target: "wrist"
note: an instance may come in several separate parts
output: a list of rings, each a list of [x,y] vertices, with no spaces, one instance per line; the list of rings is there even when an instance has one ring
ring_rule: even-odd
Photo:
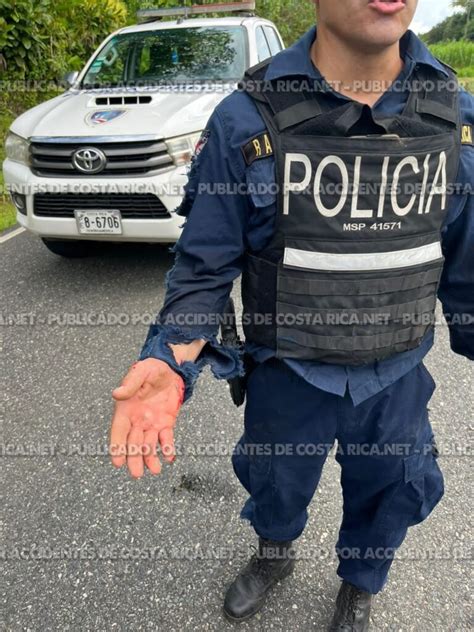
[[[169,344],[175,358],[176,362],[180,365],[186,362],[196,362],[207,342],[204,340],[196,340],[186,344]]]
[[[150,358],[160,360],[169,366],[184,381],[185,389],[184,401],[187,401],[192,395],[195,383],[203,367],[203,363],[198,359],[207,342],[205,339],[189,340],[189,343],[180,341],[185,337],[158,325],[153,325],[150,329],[146,340],[139,357],[140,361]]]

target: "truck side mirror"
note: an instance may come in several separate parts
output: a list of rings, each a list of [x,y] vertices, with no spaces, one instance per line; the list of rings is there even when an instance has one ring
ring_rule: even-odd
[[[64,85],[68,88],[72,87],[76,82],[78,78],[80,73],[77,71],[72,71],[65,74],[63,79]]]

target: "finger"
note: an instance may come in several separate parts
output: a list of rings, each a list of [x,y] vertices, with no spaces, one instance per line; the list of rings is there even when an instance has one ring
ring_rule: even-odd
[[[139,427],[133,426],[128,436],[128,449],[127,464],[131,476],[136,479],[143,477],[144,473],[143,448],[144,436],[143,431]]]
[[[110,435],[110,452],[112,463],[115,467],[120,468],[125,464],[127,450],[126,446],[127,442],[127,438],[131,427],[131,424],[127,416],[121,415],[116,412],[113,418]]]
[[[145,456],[144,457],[145,464],[153,475],[158,475],[161,471],[161,464],[156,452],[158,440],[158,432],[154,430],[149,430],[145,432],[144,439]]]
[[[167,462],[171,463],[175,460],[176,456],[175,451],[174,436],[174,432],[172,428],[164,428],[159,434],[159,439],[162,453],[164,458]]]
[[[135,363],[123,380],[120,386],[114,390],[112,394],[113,398],[120,401],[128,399],[134,396],[139,390],[144,383],[148,372],[148,369],[141,363]]]

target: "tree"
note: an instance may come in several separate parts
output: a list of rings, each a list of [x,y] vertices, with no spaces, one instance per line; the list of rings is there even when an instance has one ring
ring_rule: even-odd
[[[466,13],[466,21],[464,33],[464,38],[467,39],[468,33],[469,23],[473,15],[474,0],[453,0],[453,6],[464,9]]]
[[[453,6],[462,10],[455,13],[434,27],[429,31],[423,35],[423,40],[429,44],[433,44],[446,41],[452,41],[463,40],[474,41],[474,0],[453,0]]]

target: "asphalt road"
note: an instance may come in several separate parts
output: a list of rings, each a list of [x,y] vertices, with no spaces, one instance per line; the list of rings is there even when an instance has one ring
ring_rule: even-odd
[[[17,319],[14,325],[2,325],[2,475],[1,494],[2,606],[0,630],[97,630],[174,630],[223,631],[237,628],[223,619],[220,608],[225,589],[255,540],[251,528],[237,517],[245,495],[234,476],[226,453],[241,435],[242,413],[232,406],[225,385],[204,374],[192,401],[184,407],[177,434],[183,455],[157,479],[129,480],[125,472],[115,472],[102,452],[107,440],[111,407],[110,392],[137,354],[148,328],[141,316],[155,313],[163,300],[165,273],[173,260],[159,247],[114,247],[102,256],[82,261],[67,261],[50,254],[36,238],[24,232],[1,245],[2,316]],[[443,455],[440,462],[446,477],[446,495],[429,521],[412,530],[394,565],[388,585],[375,601],[371,629],[382,631],[457,631],[474,629],[469,600],[472,590],[470,556],[472,490],[473,482],[469,474],[469,431],[473,429],[474,379],[471,363],[449,351],[446,329],[440,327],[436,347],[427,362],[439,386],[431,405],[431,417]],[[330,619],[339,583],[333,550],[341,514],[338,465],[330,457],[312,507],[310,523],[298,546],[307,552],[292,579],[277,587],[267,606],[256,618],[240,626],[240,630],[324,630]],[[136,315],[138,324],[80,324],[101,314],[120,318],[123,323]]]

